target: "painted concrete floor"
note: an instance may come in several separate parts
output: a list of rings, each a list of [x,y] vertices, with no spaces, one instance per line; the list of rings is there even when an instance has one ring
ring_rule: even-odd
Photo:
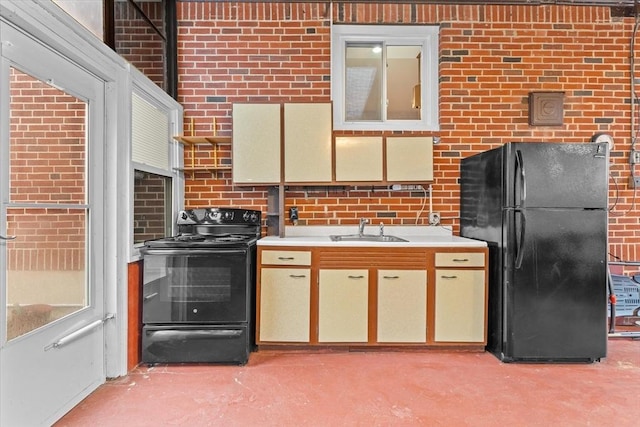
[[[406,352],[285,352],[263,351],[253,353],[247,366],[140,366],[125,377],[109,381],[58,422],[56,426],[261,426],[592,426],[640,427],[640,340],[609,339],[608,356],[599,363],[568,365],[534,364],[504,364],[488,353],[469,353],[434,351]]]

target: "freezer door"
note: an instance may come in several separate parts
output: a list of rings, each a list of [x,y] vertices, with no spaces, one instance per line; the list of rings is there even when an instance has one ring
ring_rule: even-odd
[[[606,356],[606,318],[607,314],[606,269],[607,238],[606,231],[606,212],[593,210],[530,209],[521,211],[513,210],[506,213],[508,227],[512,232],[507,232],[511,250],[507,251],[503,274],[505,278],[504,325],[504,359],[530,361],[591,361]]]
[[[525,208],[546,207],[571,208],[588,208],[603,209],[607,207],[608,185],[608,145],[604,144],[512,143],[507,143],[503,148],[505,152],[504,172],[505,180],[505,206]]]
[[[501,242],[503,198],[503,178],[502,174],[503,152],[502,148],[490,150],[461,160],[460,229],[461,236],[478,239],[490,242]]]

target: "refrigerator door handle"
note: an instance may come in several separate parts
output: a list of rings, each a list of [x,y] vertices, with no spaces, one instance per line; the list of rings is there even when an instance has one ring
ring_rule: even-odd
[[[516,231],[517,247],[515,266],[516,270],[521,268],[524,256],[524,245],[526,233],[526,218],[524,212],[520,209],[515,209],[515,214],[514,221],[519,215],[520,219],[519,227],[517,220],[515,225],[517,229]]]
[[[515,157],[516,165],[516,186],[514,191],[517,191],[519,183],[519,190],[520,200],[514,200],[516,207],[524,207],[526,199],[526,188],[525,171],[525,167],[522,152],[521,150],[516,150],[516,159]]]

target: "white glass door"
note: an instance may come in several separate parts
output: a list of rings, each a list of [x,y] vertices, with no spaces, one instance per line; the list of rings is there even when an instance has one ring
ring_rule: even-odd
[[[2,53],[0,73],[0,94],[3,107],[0,116],[0,313],[2,320],[0,334],[0,425],[50,425],[105,381],[103,324],[104,320],[102,252],[103,238],[102,202],[103,196],[104,82],[10,26],[1,24]]]

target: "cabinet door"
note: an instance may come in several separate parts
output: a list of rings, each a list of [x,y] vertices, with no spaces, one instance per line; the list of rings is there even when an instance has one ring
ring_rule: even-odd
[[[367,181],[381,181],[383,178],[383,150],[382,137],[335,137],[336,164],[335,166],[336,174],[336,181],[348,182]]]
[[[386,151],[387,181],[391,182],[406,181],[433,181],[433,137],[386,137]]]
[[[319,274],[318,342],[368,342],[368,270],[328,270],[320,269]]]
[[[418,270],[379,270],[378,275],[377,330],[377,342],[403,342],[426,343],[427,272]]]
[[[233,148],[233,182],[241,184],[266,183],[279,183],[281,179],[281,164],[280,159],[281,131],[280,104],[233,104],[232,112],[233,134],[232,142]]]
[[[284,108],[284,142],[285,182],[291,183],[296,182],[330,182],[332,178],[332,112],[330,103],[285,103]]]
[[[484,270],[451,270],[437,269],[436,273],[435,292],[435,314],[434,337],[435,341],[452,342],[485,342],[485,275]]]
[[[260,323],[258,341],[291,342],[309,342],[310,318],[310,269],[274,268],[261,268],[259,317]]]

